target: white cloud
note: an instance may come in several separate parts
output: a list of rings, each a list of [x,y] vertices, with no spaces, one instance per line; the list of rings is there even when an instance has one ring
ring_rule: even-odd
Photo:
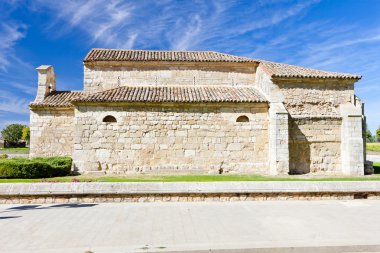
[[[15,53],[13,49],[18,40],[19,40],[25,37],[26,33],[26,27],[25,25],[12,22],[5,22],[3,21],[0,25],[0,42],[1,40],[0,47],[0,70],[5,71],[10,63],[10,59],[12,58],[16,58]]]
[[[239,10],[239,3],[231,1],[184,1],[180,2],[171,0],[161,1],[137,1],[127,2],[119,0],[64,1],[36,0],[34,4],[33,10],[47,13],[51,13],[52,20],[50,29],[54,29],[55,33],[61,36],[75,29],[79,30],[90,37],[90,46],[95,45],[102,47],[154,48],[184,50],[216,48],[231,50],[231,40],[241,35],[278,24],[292,17],[298,16],[318,1],[300,1],[296,3],[285,3],[281,2],[271,3],[263,3],[252,1],[243,11]],[[233,12],[236,7],[238,12]]]
[[[37,86],[36,84],[28,85],[23,84],[16,82],[11,82],[13,81],[9,82],[9,85],[13,87],[18,89],[18,91],[34,96],[36,95],[37,90]]]
[[[5,113],[24,114],[29,114],[29,107],[28,107],[30,102],[25,98],[21,98],[10,92],[4,91],[4,90],[0,92],[0,111],[7,112]]]
[[[125,32],[120,32],[128,26],[129,22],[130,12],[135,8],[132,4],[117,0],[107,1],[109,0],[79,1],[60,1],[40,0],[34,2],[33,10],[38,11],[46,11],[52,13],[53,19],[50,29],[54,29],[58,35],[62,36],[63,35],[70,32],[74,28],[89,35],[91,39],[91,43],[97,43],[106,46],[118,46],[123,45],[133,47],[133,45],[136,35],[129,31]],[[59,25],[60,29],[56,30]],[[64,25],[60,25],[62,21]]]
[[[198,36],[202,26],[202,20],[199,15],[195,15],[195,16],[191,18],[191,20],[184,31],[181,32],[181,35],[176,38],[175,39],[170,47],[174,50],[188,50],[192,45]]]

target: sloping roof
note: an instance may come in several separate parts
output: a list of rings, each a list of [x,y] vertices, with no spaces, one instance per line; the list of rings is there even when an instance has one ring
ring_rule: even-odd
[[[51,93],[42,101],[40,102],[32,102],[29,107],[62,107],[60,108],[72,107],[71,101],[76,98],[78,98],[84,95],[84,93],[79,91],[55,91]]]
[[[266,99],[254,88],[250,87],[204,86],[134,86],[125,86],[80,97],[73,100],[73,102],[171,102],[192,103],[203,102],[207,103],[228,102],[244,102],[248,103],[253,102],[266,102]]]
[[[117,61],[121,62],[146,61],[156,61],[179,62],[224,62],[247,63],[247,62],[259,64],[265,68],[272,77],[291,78],[315,78],[360,79],[362,76],[352,74],[333,72],[301,67],[287,64],[249,58],[211,51],[170,51],[148,50],[129,50],[93,48],[87,55],[84,60],[84,62],[108,62]]]
[[[236,56],[228,54],[210,51],[170,51],[148,50],[129,50],[109,49],[105,49],[93,48],[87,55],[84,60],[84,62],[105,61],[167,61],[171,62],[175,61],[184,62],[255,62],[255,60],[249,58]]]
[[[265,69],[271,73],[269,73],[272,77],[289,78],[323,78],[321,79],[330,78],[355,79],[359,79],[362,77],[359,75],[345,73],[333,72],[314,69],[301,67],[282,63],[277,63],[263,60],[259,60],[260,65],[264,66]]]

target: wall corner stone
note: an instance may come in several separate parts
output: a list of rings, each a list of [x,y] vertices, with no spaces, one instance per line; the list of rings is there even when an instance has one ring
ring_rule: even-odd
[[[342,137],[341,146],[342,172],[344,175],[359,176],[364,175],[364,158],[363,151],[362,120],[362,112],[361,108],[356,106],[353,104],[348,103],[340,106],[340,112],[342,117],[342,121],[341,136]]]
[[[269,149],[270,173],[271,175],[288,174],[289,172],[289,146],[288,117],[288,113],[283,104],[284,103],[271,103],[269,111]]]

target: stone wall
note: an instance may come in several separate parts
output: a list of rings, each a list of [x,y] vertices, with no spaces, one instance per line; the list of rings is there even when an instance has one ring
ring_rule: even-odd
[[[284,97],[284,104],[289,113],[293,116],[297,115],[308,116],[340,116],[340,110],[339,106],[342,104],[349,103],[352,101],[354,94],[354,86],[352,81],[345,83],[344,81],[336,82],[330,82],[322,79],[320,82],[312,82],[305,80],[302,81],[304,82],[296,83],[290,81],[286,82],[282,81],[277,83]]]
[[[362,136],[363,126],[362,109],[361,105],[345,104],[346,105],[341,105],[340,109],[343,120],[341,131],[342,139],[341,145],[342,155],[342,170],[344,174],[349,175],[364,175],[364,162],[365,162],[363,153],[363,134]]]
[[[191,85],[253,85],[255,77],[255,65],[239,63],[232,64],[228,63],[221,64],[215,63],[210,64],[208,63],[176,64],[172,63],[169,65],[161,62],[148,64],[138,63],[128,64],[126,63],[122,66],[92,65],[88,64],[84,66],[84,91],[89,92],[94,92],[119,87],[117,86],[138,85]]]
[[[43,156],[71,156],[72,154],[74,143],[74,109],[35,109],[30,111],[30,129],[31,133],[30,146],[30,157]]]
[[[271,78],[269,74],[260,66],[256,69],[256,74],[254,86],[262,92],[271,103],[280,103],[284,102],[284,96],[277,85],[273,83]]]
[[[133,104],[109,107],[78,105],[76,111],[74,155],[74,161],[76,168],[80,171],[98,171],[118,173],[131,172],[160,172],[177,170],[205,172],[212,170],[216,173],[220,172],[235,171],[246,173],[268,173],[268,111],[267,104],[244,104],[234,105],[220,104],[216,105],[204,104],[189,105],[183,104],[167,104],[161,105]],[[117,123],[102,123],[103,118],[108,115],[116,117]],[[236,122],[237,117],[244,115],[249,118],[250,122]]]
[[[338,117],[334,118],[325,118],[327,117],[314,118],[294,117],[289,119],[289,169],[291,174],[304,174],[308,173],[321,174],[342,174],[341,167],[341,131],[342,119]]]

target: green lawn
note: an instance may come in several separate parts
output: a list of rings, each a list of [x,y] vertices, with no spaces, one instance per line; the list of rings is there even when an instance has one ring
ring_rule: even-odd
[[[380,143],[367,143],[366,146],[367,151],[379,151],[380,153]]]
[[[362,177],[328,177],[318,178],[292,177],[275,177],[255,175],[147,175],[125,176],[118,177],[112,176],[93,177],[85,176],[79,176],[61,177],[45,179],[0,179],[0,183],[16,183],[39,182],[111,182],[206,182],[229,181],[375,181],[380,181],[380,163],[374,163],[375,171],[375,175]]]
[[[0,154],[28,154],[29,152],[29,148],[0,148]]]

